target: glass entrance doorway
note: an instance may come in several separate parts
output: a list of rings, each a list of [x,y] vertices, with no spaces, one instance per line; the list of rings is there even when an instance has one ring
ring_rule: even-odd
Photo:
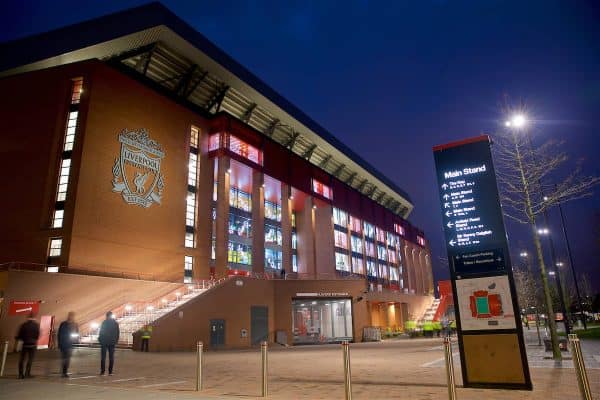
[[[353,339],[352,326],[352,312],[350,299],[336,298],[329,298],[325,299],[294,299],[292,302],[293,324],[292,328],[294,344],[305,344],[328,343],[340,342],[346,340],[350,341]]]

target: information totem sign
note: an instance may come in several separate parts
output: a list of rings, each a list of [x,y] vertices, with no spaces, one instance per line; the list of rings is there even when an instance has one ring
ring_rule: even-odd
[[[465,387],[492,388],[532,389],[514,283],[506,234],[502,214],[490,145],[490,138],[485,135],[433,147],[439,192],[454,300],[463,381]]]

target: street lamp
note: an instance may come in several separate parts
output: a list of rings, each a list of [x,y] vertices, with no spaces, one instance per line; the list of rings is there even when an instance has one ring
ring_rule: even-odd
[[[525,126],[527,122],[527,118],[522,114],[517,114],[513,116],[508,120],[504,123],[506,127],[519,129]]]
[[[527,256],[528,258],[528,253],[524,251],[520,253],[520,257],[526,258]]]
[[[550,232],[548,228],[540,228],[537,230],[538,234],[545,236],[548,236]]]
[[[555,271],[549,271],[548,274],[550,276],[555,276],[556,272],[555,274]]]

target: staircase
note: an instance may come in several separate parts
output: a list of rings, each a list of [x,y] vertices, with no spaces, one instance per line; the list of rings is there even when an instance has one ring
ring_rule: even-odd
[[[426,310],[420,320],[420,322],[430,321],[428,322],[434,321],[434,317],[438,309],[440,303],[440,299],[434,299],[432,303]]]
[[[144,325],[152,323],[168,313],[176,309],[191,300],[201,295],[208,290],[224,282],[228,278],[223,278],[219,280],[207,280],[198,282],[191,284],[182,284],[181,286],[165,295],[148,302],[144,302],[134,301],[123,304],[113,309],[113,316],[119,324],[120,334],[118,345],[120,347],[132,347],[133,334],[141,329]],[[80,326],[80,332],[79,345],[86,346],[94,346],[99,345],[98,341],[98,337],[100,326],[106,316],[102,315],[85,323]]]

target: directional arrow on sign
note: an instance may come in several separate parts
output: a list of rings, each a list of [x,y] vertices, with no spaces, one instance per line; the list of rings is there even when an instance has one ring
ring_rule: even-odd
[[[453,239],[449,241],[450,246],[454,247],[452,246],[454,246],[456,242],[455,242]]]
[[[17,313],[19,313],[28,311],[32,311],[34,309],[31,307],[27,307],[29,308],[18,309],[14,311]]]
[[[441,185],[442,189],[445,190],[448,188],[448,185],[444,183],[444,184]]]
[[[449,211],[446,211],[445,215],[448,217],[449,217],[453,214]]]
[[[454,224],[450,222],[447,223],[448,228],[452,228],[450,227],[454,226]]]
[[[444,207],[446,208],[450,208],[450,203],[444,203]]]
[[[449,200],[448,199],[450,196],[447,194],[444,194],[443,197],[445,200]]]

